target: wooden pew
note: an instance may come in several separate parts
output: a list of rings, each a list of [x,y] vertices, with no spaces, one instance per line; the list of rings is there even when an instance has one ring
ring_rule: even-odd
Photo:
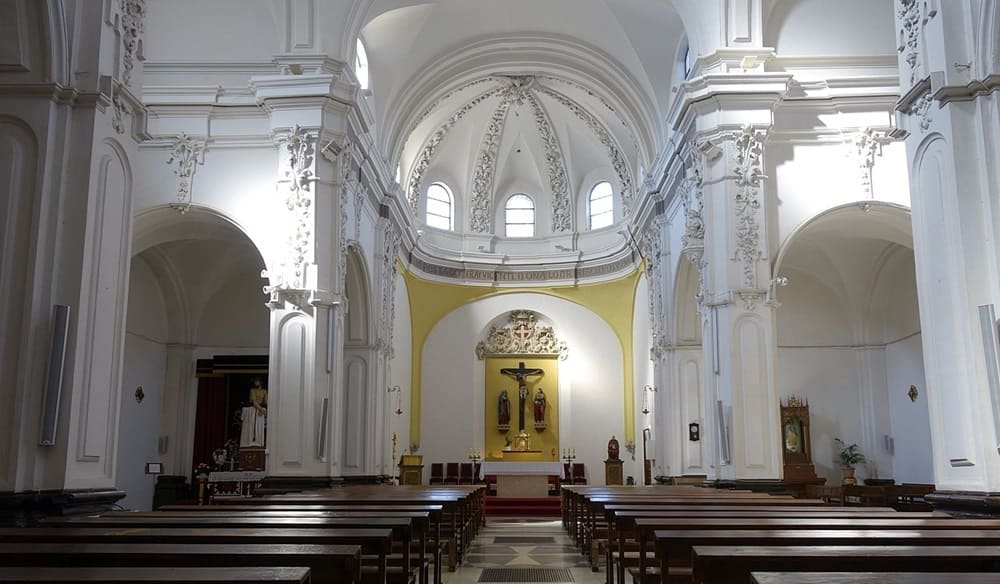
[[[451,528],[444,535],[449,538],[449,570],[454,571],[461,558],[464,549],[485,519],[483,512],[485,487],[481,485],[450,486],[444,487],[403,486],[349,487],[242,499],[220,500],[220,504],[261,505],[281,504],[294,505],[336,504],[341,505],[379,505],[412,503],[441,504]]]
[[[849,547],[862,541],[873,546],[979,546],[1000,545],[1000,530],[960,529],[949,530],[918,529],[826,529],[724,530],[655,530],[656,544],[656,557],[660,564],[659,576],[655,578],[636,578],[643,583],[648,580],[667,582],[663,575],[671,575],[671,567],[691,565],[692,551],[695,546],[773,546],[777,548],[791,546],[842,546]],[[748,573],[742,581],[750,581]]]
[[[757,546],[696,546],[693,551],[694,563],[694,582],[701,584],[729,584],[735,582],[750,582],[750,573],[756,571],[791,571],[814,572],[818,571],[901,572],[996,572],[1000,556],[1000,548],[987,544],[982,546],[972,545],[962,546],[908,545],[892,546],[793,546],[779,547]],[[942,575],[936,580],[930,579],[923,582],[956,582]],[[892,582],[883,576],[879,583]],[[832,580],[820,580],[825,583]]]
[[[639,503],[650,506],[667,506],[672,507],[695,506],[708,508],[713,507],[733,507],[737,506],[748,507],[814,507],[822,504],[820,501],[779,497],[754,493],[740,493],[734,496],[727,491],[716,491],[707,489],[685,488],[689,490],[707,491],[708,494],[689,495],[668,498],[658,497],[611,497],[601,496],[584,499],[587,509],[577,542],[589,556],[596,553],[591,543],[598,528],[597,517],[603,517],[603,507],[609,504],[620,504]]]
[[[177,517],[161,516],[157,511],[145,516],[129,513],[118,516],[82,517],[50,517],[41,523],[45,527],[152,528],[177,528],[198,529],[221,528],[242,529],[249,533],[255,530],[268,529],[278,530],[296,528],[307,528],[349,530],[343,537],[350,537],[350,531],[382,528],[391,530],[393,541],[399,542],[402,548],[402,566],[410,567],[410,551],[413,539],[412,519],[404,518],[365,518],[364,523],[350,517],[313,517],[297,518],[275,517],[215,517],[211,515],[200,515],[193,517]],[[385,566],[387,554],[383,554],[378,558],[381,574],[387,573]]]
[[[275,504],[271,505],[252,504],[206,505],[167,505],[160,507],[157,513],[170,512],[211,513],[215,515],[247,513],[269,516],[322,516],[329,513],[338,513],[357,516],[391,516],[403,514],[426,514],[429,519],[434,582],[438,584],[442,583],[442,542],[441,525],[443,514],[443,506],[439,505],[405,504],[367,505],[338,505],[334,504],[300,505]],[[426,582],[426,574],[422,573],[422,582]]]
[[[854,522],[874,519],[897,520],[928,519],[948,520],[949,516],[939,512],[903,514],[888,508],[800,507],[772,507],[750,508],[744,507],[707,510],[696,509],[663,511],[664,507],[608,506],[605,510],[609,524],[609,539],[615,535],[617,555],[608,544],[606,556],[606,582],[610,584],[614,581],[612,569],[618,557],[617,582],[625,582],[626,563],[619,558],[625,557],[629,537],[637,543],[636,559],[641,569],[646,565],[646,552],[652,531],[656,529],[666,529],[679,524],[690,525],[705,519],[749,520],[747,524],[754,526],[760,525],[762,519],[783,518],[809,522],[838,518]],[[635,522],[641,519],[650,521],[643,521],[644,532],[640,535]],[[703,527],[711,524],[699,523]]]
[[[1000,573],[938,573],[872,572],[751,572],[751,584],[939,584],[944,581],[953,584],[1000,584]]]
[[[384,583],[387,579],[387,557],[391,549],[392,533],[390,529],[357,529],[343,530],[304,528],[265,529],[189,528],[125,528],[113,527],[76,527],[0,528],[0,543],[79,543],[154,544],[158,543],[175,544],[212,544],[235,545],[248,544],[289,545],[293,544],[334,545],[360,548],[360,554],[373,554],[376,559],[367,563],[375,569],[375,581]],[[358,572],[359,576],[365,571],[363,564]]]
[[[41,567],[64,566],[95,567],[141,567],[160,566],[171,569],[182,567],[221,567],[228,568],[297,566],[310,568],[313,584],[329,584],[354,583],[359,582],[360,550],[358,546],[319,545],[313,544],[162,544],[76,543],[32,543],[0,543],[0,565],[5,573],[9,567]]]
[[[229,583],[252,584],[310,584],[310,570],[306,568],[266,567],[169,567],[8,567],[0,572],[0,583],[76,584],[112,582],[154,584],[224,584]]]
[[[207,517],[212,520],[222,517],[270,517],[293,518],[351,518],[360,525],[365,525],[373,518],[403,518],[412,520],[417,543],[417,559],[415,564],[420,570],[420,584],[427,584],[428,576],[426,566],[427,536],[430,531],[430,513],[426,511],[352,511],[343,509],[334,511],[308,511],[294,510],[290,511],[274,510],[267,506],[257,506],[250,510],[225,511],[228,507],[212,512],[208,515],[203,511],[164,511],[146,512],[120,511],[104,513],[100,517],[145,517],[149,518],[172,517],[194,518]],[[440,577],[440,561],[438,561],[435,578]],[[439,535],[434,541],[436,547],[438,544]]]

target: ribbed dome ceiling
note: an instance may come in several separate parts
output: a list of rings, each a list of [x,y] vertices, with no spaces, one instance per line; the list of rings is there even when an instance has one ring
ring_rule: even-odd
[[[617,221],[635,196],[635,171],[640,150],[634,132],[610,100],[578,82],[546,74],[495,74],[474,79],[444,93],[425,108],[413,123],[400,161],[409,205],[419,217],[420,197],[433,182],[444,182],[456,196],[455,230],[460,233],[494,234],[503,219],[497,212],[508,196],[524,192],[534,200],[536,211],[536,237],[582,230],[585,196],[598,181],[610,181],[616,194]]]

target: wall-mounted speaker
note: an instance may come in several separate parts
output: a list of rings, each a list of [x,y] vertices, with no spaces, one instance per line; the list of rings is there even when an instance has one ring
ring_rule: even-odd
[[[51,446],[55,445],[62,384],[69,328],[70,306],[57,304],[53,306],[52,327],[43,399],[42,420],[39,444],[43,446]]]
[[[317,436],[317,448],[318,458],[323,459],[325,458],[325,451],[327,439],[327,432],[329,409],[329,398],[323,398],[323,402],[320,414],[319,426]]]

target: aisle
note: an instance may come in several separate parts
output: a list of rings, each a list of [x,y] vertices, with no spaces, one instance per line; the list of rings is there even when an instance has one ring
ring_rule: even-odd
[[[444,573],[444,584],[471,584],[479,582],[502,582],[511,583],[534,582],[574,582],[588,584],[604,583],[604,572],[592,573],[585,557],[580,554],[563,530],[560,519],[502,518],[489,518],[487,524],[467,552],[464,565],[454,573]]]

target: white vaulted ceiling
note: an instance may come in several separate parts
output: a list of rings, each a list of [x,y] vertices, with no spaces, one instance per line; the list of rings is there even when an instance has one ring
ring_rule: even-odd
[[[366,45],[371,77],[371,97],[377,139],[393,164],[400,165],[400,183],[418,220],[422,219],[419,199],[433,181],[445,182],[456,196],[455,235],[502,235],[502,204],[510,194],[524,192],[536,203],[536,239],[586,231],[586,197],[593,185],[604,179],[614,185],[617,223],[636,193],[643,173],[664,143],[663,121],[676,79],[675,65],[683,40],[683,27],[671,3],[663,0],[441,0],[432,2],[374,0],[360,35]],[[473,249],[467,240],[439,237],[434,243],[442,248]],[[589,251],[608,250],[624,243],[620,238],[610,247],[606,237]],[[540,250],[521,246],[524,255],[538,254]],[[506,255],[523,255],[514,249],[501,249]],[[551,253],[553,242],[538,241]],[[573,249],[588,252],[585,242]]]

